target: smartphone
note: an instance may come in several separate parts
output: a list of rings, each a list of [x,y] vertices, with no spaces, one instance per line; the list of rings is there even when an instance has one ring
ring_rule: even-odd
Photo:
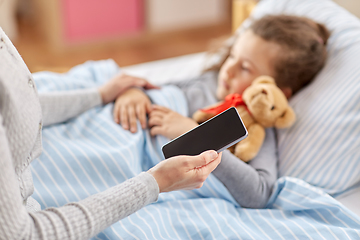
[[[165,158],[181,155],[197,155],[207,150],[216,150],[218,153],[246,138],[248,134],[247,130],[240,116],[235,108],[232,107],[206,121],[193,129],[174,139],[163,146],[162,151]]]

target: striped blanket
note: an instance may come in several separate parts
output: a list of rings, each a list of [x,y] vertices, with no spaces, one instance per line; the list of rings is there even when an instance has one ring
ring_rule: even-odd
[[[288,177],[281,177],[276,183],[271,197],[265,209],[244,209],[237,204],[224,186],[211,174],[201,189],[190,191],[181,191],[160,194],[159,200],[122,220],[95,236],[94,239],[360,239],[360,218],[347,209],[333,198],[320,189],[312,186],[299,179]],[[47,127],[43,129],[43,153],[31,166],[35,187],[34,197],[44,208],[53,206],[57,207],[73,201],[78,201],[130,178],[151,167],[163,159],[160,147],[169,140],[162,137],[150,137],[148,129],[133,134],[124,130],[112,120],[112,104],[104,106],[92,109],[67,122]],[[91,87],[97,86],[101,84],[119,71],[117,65],[111,60],[106,61],[88,62],[76,67],[66,74],[59,74],[44,72],[33,74],[39,92]],[[187,114],[186,102],[180,90],[175,87],[170,86],[159,90],[152,90],[148,93],[156,103],[164,105],[182,114]]]

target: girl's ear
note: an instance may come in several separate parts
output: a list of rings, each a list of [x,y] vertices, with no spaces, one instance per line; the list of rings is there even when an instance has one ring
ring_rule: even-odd
[[[276,84],[275,81],[272,77],[263,75],[264,76],[260,76],[258,77],[254,80],[253,80],[252,84],[262,83],[269,84]]]
[[[288,100],[292,95],[292,89],[288,87],[283,87],[285,88],[281,88],[282,91]]]
[[[289,127],[295,122],[296,118],[295,111],[294,113],[293,109],[289,106],[285,111],[282,116],[279,117],[275,122],[275,127],[278,128],[285,128]]]
[[[328,44],[327,43],[327,41],[330,35],[330,33],[327,29],[323,24],[317,23],[316,26],[317,24],[318,31],[320,36],[322,40],[324,45]]]

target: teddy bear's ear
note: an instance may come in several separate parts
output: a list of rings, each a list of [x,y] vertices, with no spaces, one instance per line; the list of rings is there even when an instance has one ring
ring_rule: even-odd
[[[264,76],[260,76],[258,77],[254,80],[253,80],[252,84],[264,83],[267,84],[274,84],[274,85],[276,84],[274,79],[272,77],[263,75]]]
[[[275,127],[278,128],[285,128],[289,127],[295,122],[296,118],[295,113],[291,107],[290,106],[284,111],[283,115],[278,118],[275,122]]]

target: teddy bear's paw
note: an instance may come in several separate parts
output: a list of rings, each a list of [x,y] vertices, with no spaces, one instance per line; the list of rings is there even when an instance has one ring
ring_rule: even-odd
[[[240,159],[245,162],[247,162],[251,160],[256,156],[257,152],[252,151],[250,147],[246,144],[238,144],[235,148],[234,155],[238,157]]]
[[[234,145],[228,148],[228,149],[230,152],[234,154],[235,150],[235,146],[237,145]]]
[[[206,121],[212,117],[212,115],[208,113],[206,113],[200,110],[199,110],[195,112],[192,117],[197,123],[201,123]]]

